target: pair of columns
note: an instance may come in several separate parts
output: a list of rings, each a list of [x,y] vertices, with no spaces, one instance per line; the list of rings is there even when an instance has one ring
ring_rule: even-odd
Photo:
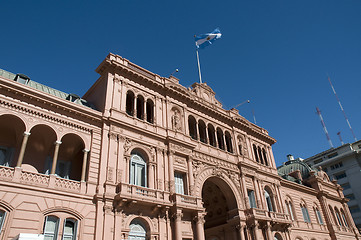
[[[28,139],[31,133],[27,132],[24,132],[23,137],[22,145],[21,146],[19,156],[18,158],[16,167],[21,167],[23,160]],[[52,166],[50,174],[55,174],[58,157],[59,150],[60,144],[63,142],[59,141],[57,141],[53,144],[55,144]],[[87,159],[89,151],[90,150],[84,149],[83,152],[83,163],[82,168],[81,181],[85,181],[86,170],[87,164]]]

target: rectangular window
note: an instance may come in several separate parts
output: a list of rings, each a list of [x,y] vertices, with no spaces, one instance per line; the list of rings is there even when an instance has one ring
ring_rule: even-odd
[[[358,205],[354,205],[356,206],[350,206],[349,209],[351,213],[355,213],[360,212],[360,209]]]
[[[345,197],[351,200],[354,200],[355,198],[354,194],[347,194],[349,195],[345,195]]]
[[[254,192],[253,190],[248,190],[248,197],[251,209],[252,208],[257,208],[255,197]]]
[[[344,190],[349,189],[350,189],[350,184],[348,183],[344,183],[346,184],[341,184],[341,186]]]
[[[314,164],[317,164],[323,161],[323,159],[318,159],[314,161]]]
[[[336,152],[334,153],[333,153],[329,155],[328,156],[329,159],[337,156],[339,154]]]
[[[184,181],[184,177],[185,175],[181,173],[176,172],[174,173],[175,183],[175,189],[176,193],[185,195]]]
[[[345,177],[347,176],[345,172],[340,173],[334,174],[334,177],[338,180],[343,178],[347,178]]]

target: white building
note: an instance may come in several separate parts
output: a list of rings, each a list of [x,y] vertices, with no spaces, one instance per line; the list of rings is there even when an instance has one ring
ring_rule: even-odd
[[[356,226],[360,229],[361,227],[361,154],[361,140],[359,141],[345,144],[339,147],[330,149],[303,160],[308,164],[315,167],[321,167],[329,175],[330,179],[336,179],[343,189],[344,196],[349,199],[348,205]]]

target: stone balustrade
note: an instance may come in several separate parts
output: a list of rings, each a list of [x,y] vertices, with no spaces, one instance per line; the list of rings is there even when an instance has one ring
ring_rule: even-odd
[[[86,183],[68,179],[61,178],[54,175],[50,175],[32,172],[26,171],[18,167],[14,168],[12,167],[0,166],[0,178],[2,181],[22,184],[26,185],[39,186],[51,189],[54,189],[67,192],[83,193],[84,195],[86,189],[85,188]]]

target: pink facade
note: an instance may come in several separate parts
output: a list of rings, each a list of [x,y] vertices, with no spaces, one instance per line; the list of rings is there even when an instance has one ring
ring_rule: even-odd
[[[236,109],[224,110],[210,87],[205,84],[194,83],[191,88],[184,88],[175,77],[165,78],[150,72],[117,55],[109,54],[96,70],[101,76],[81,99],[74,95],[69,95],[19,77],[8,73],[0,75],[0,239],[10,240],[22,233],[43,234],[45,239],[166,240],[195,240],[308,239],[361,239],[352,219],[340,186],[335,182],[331,182],[323,171],[310,168],[299,160],[291,160],[277,170],[271,147],[275,142],[265,129],[255,125],[239,115]]]

